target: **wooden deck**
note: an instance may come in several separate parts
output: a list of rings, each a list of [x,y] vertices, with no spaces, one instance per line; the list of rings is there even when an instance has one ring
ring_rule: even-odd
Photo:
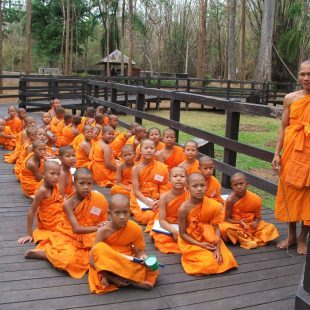
[[[73,309],[77,308],[104,309],[135,309],[144,308],[148,310],[157,309],[200,309],[258,309],[293,309],[295,295],[301,275],[305,257],[297,256],[295,249],[290,250],[290,256],[284,251],[277,250],[274,243],[267,246],[252,250],[246,250],[236,246],[230,247],[239,264],[239,268],[223,274],[201,277],[190,276],[184,273],[180,261],[180,255],[166,255],[155,250],[151,238],[146,236],[147,252],[155,254],[166,267],[161,269],[157,284],[150,292],[132,288],[125,288],[115,292],[102,295],[90,295],[86,276],[79,280],[74,279],[62,272],[55,269],[46,261],[26,260],[24,254],[32,245],[19,245],[16,239],[26,233],[26,219],[27,211],[30,205],[30,200],[24,196],[17,181],[12,173],[12,165],[6,164],[0,159],[0,192],[1,198],[0,215],[0,309]],[[262,217],[270,222],[275,223],[273,211],[264,208]],[[276,224],[282,236],[286,234],[286,224]],[[99,190],[108,196],[108,191],[104,189]],[[6,151],[0,150],[1,157]]]

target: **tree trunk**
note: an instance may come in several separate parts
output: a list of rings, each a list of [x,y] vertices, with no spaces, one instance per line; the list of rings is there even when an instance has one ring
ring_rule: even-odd
[[[64,72],[64,63],[63,58],[64,42],[66,26],[66,12],[65,7],[64,0],[61,0],[61,9],[63,17],[63,22],[62,33],[61,44],[60,61],[59,67],[63,68],[62,69],[63,74]]]
[[[31,54],[30,56],[31,50],[31,0],[27,0],[26,9],[26,38],[25,49],[26,47],[25,56],[25,74],[30,74],[31,70]]]
[[[129,14],[128,29],[129,33],[128,40],[129,40],[128,45],[128,76],[132,76],[132,47],[133,41],[132,43],[133,37],[133,24],[132,26],[133,20],[133,4],[132,0],[128,0],[128,8]]]
[[[74,16],[75,18],[74,14],[73,9],[71,13],[70,30],[70,44],[69,61],[69,74],[72,74],[73,62],[73,33]]]
[[[66,32],[65,49],[65,62],[64,71],[64,75],[68,75],[69,71],[69,55],[70,31],[70,0],[67,0],[66,19]]]
[[[199,22],[198,41],[198,45],[197,66],[197,78],[202,79],[204,79],[205,75],[205,68],[206,48],[206,16],[207,4],[207,0],[199,0]]]
[[[258,82],[270,81],[272,72],[272,44],[273,34],[274,20],[276,0],[264,0],[264,9],[262,21],[261,38],[260,42],[260,46],[257,64],[254,74],[254,80]]]
[[[228,3],[228,39],[227,43],[228,61],[228,72],[227,76],[229,80],[234,80],[236,79],[236,75],[235,54],[235,30],[236,10],[236,0],[228,0],[227,5]]]
[[[106,4],[106,38],[106,46],[107,58],[106,75],[109,76],[111,75],[110,65],[110,61],[109,57],[110,53],[110,24],[109,11],[108,4]]]
[[[0,0],[0,75],[2,75],[3,71],[3,61],[2,57],[3,51],[3,31],[2,27],[3,21],[3,12],[2,5],[3,7],[3,2],[4,1]],[[0,78],[0,86],[1,88],[3,84],[2,82],[2,78]],[[0,90],[1,95],[2,94],[2,90]]]
[[[127,0],[123,0],[122,6],[121,23],[121,76],[123,76],[125,75],[124,64],[124,54],[125,36],[125,1]]]
[[[245,50],[245,6],[246,2],[245,0],[241,0],[241,7],[240,26],[240,41],[239,60],[239,79],[241,80],[245,80],[245,65],[246,61]]]

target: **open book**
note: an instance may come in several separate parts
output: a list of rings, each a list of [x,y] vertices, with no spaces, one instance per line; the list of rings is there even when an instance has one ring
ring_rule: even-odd
[[[160,226],[159,220],[155,220],[154,225],[153,223],[152,231],[159,233],[161,233],[172,236],[172,233],[169,231],[168,231]],[[174,229],[179,230],[179,228],[178,224],[170,224]]]
[[[222,199],[226,201],[226,199],[227,199],[229,195],[221,195]]]
[[[146,210],[152,210],[152,208],[147,205],[143,202],[137,198],[138,199],[136,199],[139,206],[141,210],[145,211]],[[147,198],[148,200],[153,201],[152,199],[148,198]]]

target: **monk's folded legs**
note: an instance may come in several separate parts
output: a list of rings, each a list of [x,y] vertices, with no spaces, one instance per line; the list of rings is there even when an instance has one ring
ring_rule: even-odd
[[[47,257],[44,251],[40,250],[28,250],[25,254],[25,258],[30,259],[36,259],[47,260]]]

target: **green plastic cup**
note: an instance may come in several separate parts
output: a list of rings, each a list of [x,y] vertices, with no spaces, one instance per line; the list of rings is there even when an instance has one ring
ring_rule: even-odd
[[[152,255],[149,255],[144,261],[145,265],[153,271],[154,271],[158,270],[159,266],[158,260],[157,260],[156,256]]]

